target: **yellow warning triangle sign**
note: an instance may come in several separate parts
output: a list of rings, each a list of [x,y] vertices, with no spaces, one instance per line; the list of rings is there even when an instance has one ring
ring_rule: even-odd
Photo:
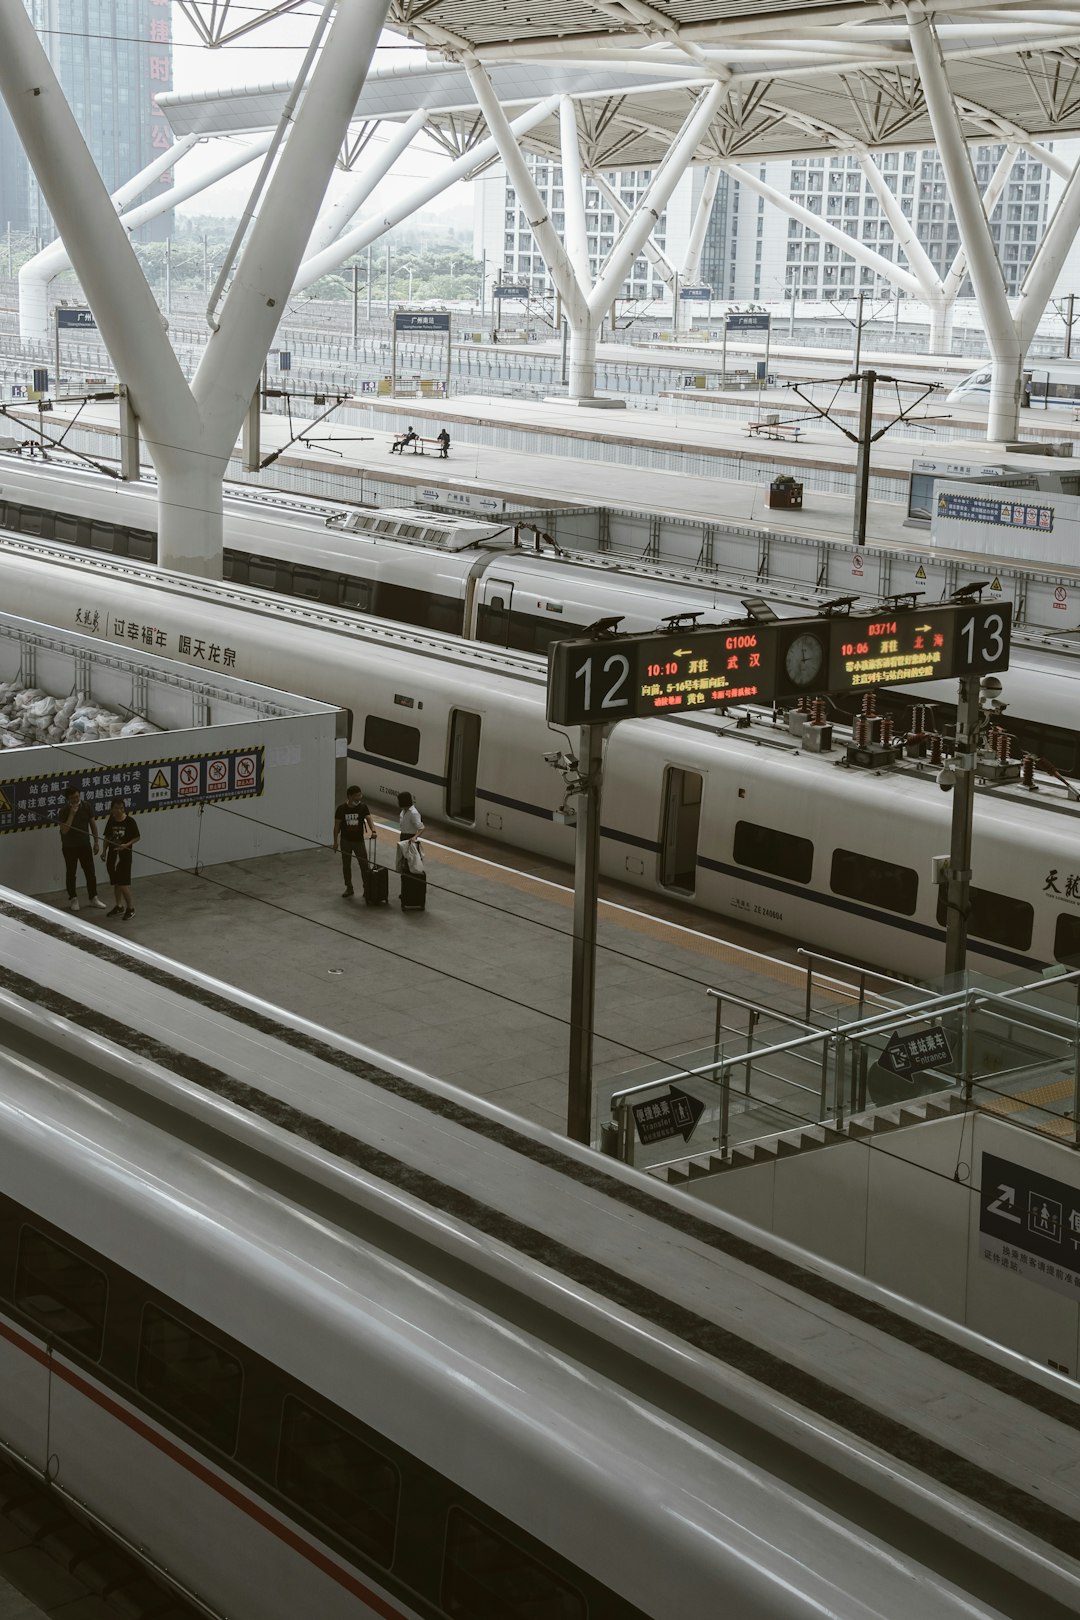
[[[163,771],[159,768],[155,776],[150,785],[150,790],[155,790],[168,789],[169,784]]]
[[[2,788],[0,788],[0,813],[11,813],[12,806],[7,796]]]
[[[999,578],[995,577],[992,582],[990,588],[993,591],[1001,591],[1002,589],[1001,583]]]
[[[915,578],[919,580],[925,580],[927,576],[926,573],[925,568],[920,564],[916,571]]]

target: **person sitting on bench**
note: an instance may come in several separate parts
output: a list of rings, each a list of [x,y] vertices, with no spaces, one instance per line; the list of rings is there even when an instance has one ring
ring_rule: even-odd
[[[443,459],[447,459],[450,442],[450,435],[445,425],[437,436],[437,442],[439,446],[439,456]]]
[[[391,453],[402,453],[405,448],[410,446],[418,440],[419,436],[410,424],[405,432],[398,435],[391,446]]]

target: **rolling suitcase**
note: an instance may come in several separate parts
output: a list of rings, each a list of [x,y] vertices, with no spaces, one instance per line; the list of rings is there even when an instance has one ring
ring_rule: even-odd
[[[373,906],[387,905],[389,901],[388,869],[377,864],[377,850],[376,841],[373,837],[370,841],[370,866],[362,873],[364,901],[366,905]]]
[[[426,874],[416,875],[404,869],[400,875],[401,880],[400,903],[403,911],[421,911],[425,909],[427,878]]]

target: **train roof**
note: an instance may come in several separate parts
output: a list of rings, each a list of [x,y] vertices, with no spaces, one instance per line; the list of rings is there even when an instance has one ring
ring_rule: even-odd
[[[88,1103],[79,1107],[69,1067],[41,1093],[41,1123],[26,1105],[27,1065],[14,1069],[0,1111],[8,1136],[54,1147],[61,1174],[46,1178],[8,1157],[21,1195],[50,1219],[62,1209],[88,1243],[96,1208],[79,1193],[106,1189],[114,1207],[156,1216],[152,1248],[138,1221],[111,1223],[117,1259],[180,1297],[222,1330],[265,1351],[348,1410],[367,1387],[358,1372],[380,1354],[389,1383],[379,1410],[390,1434],[511,1515],[527,1503],[532,1529],[573,1557],[572,1536],[614,1588],[639,1580],[652,1613],[665,1615],[664,1565],[647,1574],[661,1533],[698,1573],[721,1545],[748,1576],[746,1615],[827,1613],[884,1618],[915,1611],[916,1595],[933,1615],[1064,1616],[1080,1607],[1080,1490],[1075,1465],[1080,1400],[1072,1383],[857,1278],[486,1103],[186,969],[183,975],[127,940],[109,944],[37,903],[6,894],[0,901],[0,948],[13,1013],[37,1038],[78,1052]],[[584,1480],[623,1517],[572,1525],[549,1487],[562,1467],[574,1493]],[[197,1227],[207,1264],[194,1267],[180,1240]],[[508,1473],[504,1448],[513,1435],[532,1458]],[[270,1289],[281,1311],[250,1312],[261,1287]],[[328,1353],[353,1335],[364,1359]],[[773,1588],[775,1608],[748,1602]]]

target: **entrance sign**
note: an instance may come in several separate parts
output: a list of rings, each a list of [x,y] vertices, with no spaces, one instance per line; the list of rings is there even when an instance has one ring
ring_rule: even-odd
[[[1012,604],[955,602],[924,607],[887,607],[868,614],[683,628],[654,634],[556,642],[549,651],[548,720],[556,726],[586,725],[712,708],[731,701],[768,705],[780,699],[856,691],[902,679],[907,682],[992,673],[1009,667]]]
[[[953,1055],[947,1036],[942,1028],[932,1028],[915,1034],[903,1035],[898,1031],[893,1034],[878,1059],[879,1066],[902,1079],[925,1071],[942,1069],[952,1061]]]
[[[671,1086],[667,1096],[632,1104],[631,1108],[639,1141],[645,1146],[680,1135],[687,1143],[706,1108],[703,1102]]]

